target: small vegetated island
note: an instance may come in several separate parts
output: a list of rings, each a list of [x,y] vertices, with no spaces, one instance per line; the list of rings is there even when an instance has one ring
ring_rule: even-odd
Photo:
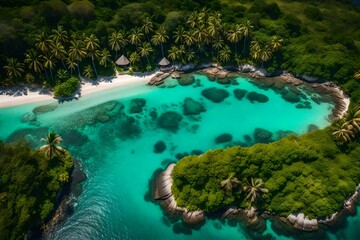
[[[184,0],[145,1],[71,1],[51,0],[47,1],[2,1],[0,8],[0,67],[0,84],[5,87],[23,84],[34,84],[53,88],[55,96],[70,97],[79,86],[81,77],[97,79],[101,76],[114,75],[114,70],[123,71],[130,67],[128,73],[153,70],[159,61],[170,63],[165,57],[174,63],[201,65],[209,62],[240,67],[246,64],[261,66],[263,75],[277,75],[284,69],[307,81],[335,81],[351,98],[350,110],[343,119],[335,121],[330,127],[300,136],[290,136],[277,142],[246,147],[211,150],[199,156],[189,156],[182,159],[161,176],[167,176],[165,192],[157,192],[169,210],[182,213],[187,222],[194,214],[196,223],[203,221],[205,213],[224,211],[227,217],[245,209],[249,217],[264,211],[286,217],[301,229],[315,230],[319,221],[325,221],[342,208],[345,200],[351,197],[360,181],[360,109],[360,64],[360,16],[359,9],[348,0],[311,1],[229,0],[192,1]],[[21,239],[26,232],[42,223],[53,209],[54,200],[62,185],[68,181],[72,161],[69,153],[58,154],[53,145],[43,148],[47,154],[32,149],[24,143],[6,144],[0,142],[0,236],[4,239]],[[55,133],[51,133],[47,139],[57,143]],[[120,65],[128,65],[123,69],[115,65],[115,61],[120,59]]]

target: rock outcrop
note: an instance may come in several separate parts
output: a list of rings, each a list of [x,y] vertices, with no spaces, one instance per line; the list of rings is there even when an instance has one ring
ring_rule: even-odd
[[[155,182],[155,186],[154,199],[157,200],[161,200],[160,205],[165,208],[167,212],[174,215],[181,213],[183,222],[189,225],[197,225],[205,221],[205,214],[202,210],[196,211],[188,211],[186,208],[177,206],[176,201],[172,194],[171,189],[173,181],[171,176],[173,169],[175,166],[174,162],[168,166],[166,170],[161,173],[157,178]]]
[[[170,76],[170,73],[165,73],[159,72],[161,73],[158,73],[153,77],[151,79],[148,83],[148,85],[160,85],[164,83],[164,79]]]
[[[303,214],[304,213],[300,213],[298,214],[290,214],[287,218],[288,221],[292,224],[295,229],[297,229],[305,231],[314,231],[318,230],[318,223],[317,219],[310,219]]]

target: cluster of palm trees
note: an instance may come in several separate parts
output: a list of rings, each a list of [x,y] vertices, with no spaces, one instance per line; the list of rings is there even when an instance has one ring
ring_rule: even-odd
[[[268,193],[268,189],[267,189],[263,187],[264,183],[262,179],[258,178],[257,179],[251,178],[250,180],[246,179],[242,181],[235,177],[235,173],[230,173],[227,179],[224,180],[220,182],[221,187],[225,190],[227,194],[230,194],[233,190],[237,190],[246,194],[245,200],[249,202],[251,208],[262,200],[261,195],[264,193]]]
[[[53,71],[57,68],[57,78],[61,80],[68,78],[71,75],[77,70],[78,76],[80,76],[80,65],[83,60],[87,58],[91,60],[92,66],[88,65],[84,67],[83,75],[90,78],[94,76],[98,76],[95,60],[98,60],[99,64],[105,67],[110,63],[110,52],[107,48],[100,49],[100,41],[93,33],[88,36],[84,34],[78,34],[74,33],[70,35],[64,30],[62,26],[58,26],[57,28],[52,30],[51,36],[44,32],[42,32],[36,36],[36,40],[35,47],[30,49],[25,52],[25,58],[23,63],[14,58],[9,58],[6,66],[4,66],[8,77],[11,79],[18,79],[22,77],[26,67],[33,75],[40,77],[45,74],[47,79],[54,81],[54,75]]]
[[[150,17],[143,18],[142,26],[128,30],[124,29],[110,33],[107,43],[100,43],[99,39],[93,34],[88,35],[75,33],[70,34],[60,26],[52,30],[50,34],[43,33],[37,34],[35,48],[26,51],[24,63],[10,57],[5,69],[10,79],[22,78],[26,67],[30,70],[32,74],[39,75],[45,74],[48,79],[54,80],[53,70],[57,70],[56,77],[61,80],[71,75],[76,71],[80,77],[81,62],[85,60],[90,63],[83,67],[82,74],[86,77],[98,77],[97,63],[106,68],[109,64],[111,55],[106,46],[107,44],[114,53],[116,61],[120,51],[128,56],[131,66],[136,67],[140,65],[142,70],[150,70],[154,65],[154,61],[160,57],[168,57],[171,61],[185,63],[189,62],[198,63],[204,58],[217,62],[226,63],[232,61],[239,63],[250,56],[254,61],[263,63],[269,61],[274,53],[282,47],[283,41],[279,36],[273,36],[269,44],[265,44],[252,40],[254,33],[254,28],[250,20],[245,20],[240,24],[223,24],[221,14],[217,12],[211,12],[205,8],[198,12],[192,12],[188,17],[185,25],[180,25],[170,34],[164,25],[156,25]],[[239,42],[243,43],[241,54],[238,49]]]
[[[346,143],[351,141],[360,136],[360,106],[353,109],[349,110],[343,119],[336,123],[336,128],[337,128],[333,133],[334,136],[339,140]]]

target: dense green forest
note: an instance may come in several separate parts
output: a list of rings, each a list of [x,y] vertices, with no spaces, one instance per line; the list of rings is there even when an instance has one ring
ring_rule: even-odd
[[[39,228],[53,210],[56,197],[63,185],[69,181],[69,172],[73,165],[73,160],[69,153],[65,152],[56,156],[54,150],[51,154],[47,144],[42,147],[46,154],[40,150],[32,150],[28,143],[20,141],[13,143],[6,143],[0,142],[0,239],[4,240],[21,239],[30,231]]]
[[[353,78],[360,65],[358,60],[360,51],[360,12],[349,0],[309,1],[295,1],[247,0],[233,1],[227,0],[193,1],[188,0],[140,1],[113,0],[101,1],[89,1],[52,0],[48,1],[3,1],[0,8],[0,42],[1,50],[0,55],[1,85],[9,85],[23,83],[37,83],[46,86],[53,86],[65,81],[72,75],[84,76],[90,78],[114,74],[114,60],[123,53],[129,58],[133,71],[148,71],[154,69],[158,61],[164,56],[175,62],[187,63],[218,62],[223,65],[230,64],[250,63],[265,67],[271,73],[281,68],[300,76],[304,74],[338,82],[358,102],[360,98],[360,83]]]
[[[286,217],[292,213],[301,212],[312,218],[324,217],[329,216],[341,208],[346,198],[353,194],[357,185],[360,181],[360,147],[359,142],[344,145],[333,140],[331,129],[326,129],[306,134],[299,137],[291,136],[280,141],[268,144],[258,144],[251,147],[234,147],[223,150],[219,149],[210,151],[200,156],[188,156],[179,161],[175,167],[172,174],[174,183],[172,189],[178,206],[184,206],[190,210],[201,209],[207,212],[213,212],[232,205],[247,208],[254,206],[258,209],[267,210]],[[246,189],[253,189],[252,194]]]

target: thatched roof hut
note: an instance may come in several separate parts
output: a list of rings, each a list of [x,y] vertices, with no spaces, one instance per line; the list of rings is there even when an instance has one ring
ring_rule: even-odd
[[[121,66],[125,66],[129,64],[129,60],[123,55],[116,61],[116,64]]]
[[[170,61],[164,57],[163,58],[159,63],[158,65],[162,67],[164,67],[170,65]]]

